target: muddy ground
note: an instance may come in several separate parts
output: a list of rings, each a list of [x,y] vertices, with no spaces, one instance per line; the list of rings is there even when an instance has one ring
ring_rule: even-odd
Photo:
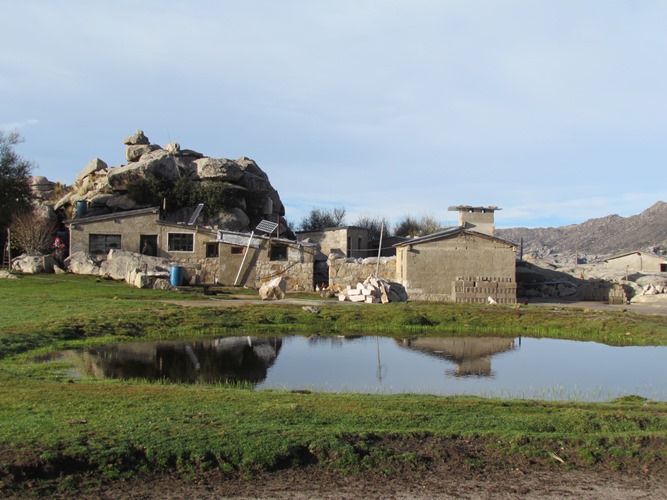
[[[503,499],[520,498],[555,499],[567,498],[588,499],[667,499],[667,466],[664,453],[665,441],[660,438],[643,438],[638,453],[628,455],[603,453],[591,464],[580,460],[577,447],[557,448],[558,455],[545,448],[544,453],[534,451],[526,456],[516,452],[508,454],[491,438],[461,438],[394,436],[381,439],[379,444],[383,450],[412,453],[416,459],[409,461],[382,461],[363,471],[346,472],[316,464],[248,475],[226,475],[217,471],[182,474],[151,474],[101,485],[95,477],[73,475],[67,481],[52,475],[50,485],[47,478],[30,477],[20,485],[21,491],[0,488],[0,498],[46,497],[53,498],[114,499],[208,499],[219,498],[252,499],[399,499],[418,498],[441,499],[463,498],[470,499]]]
[[[490,471],[472,471],[455,467],[436,467],[427,473],[390,475],[369,474],[363,475],[348,475],[324,471],[314,466],[306,469],[281,471],[248,479],[228,479],[217,473],[209,473],[187,478],[164,475],[110,485],[62,495],[63,498],[138,499],[225,498],[248,499],[408,499],[417,498],[440,499],[503,499],[520,498],[555,499],[569,498],[586,499],[667,499],[667,477],[664,471],[612,471],[607,469],[586,471],[568,470],[564,467],[544,468],[519,467]]]

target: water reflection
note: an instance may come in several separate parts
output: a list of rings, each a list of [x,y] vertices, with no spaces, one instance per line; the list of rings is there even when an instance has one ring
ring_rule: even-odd
[[[580,342],[551,339],[484,337],[429,338],[413,337],[399,340],[374,336],[331,337],[319,336],[287,336],[283,337],[233,337],[185,342],[145,342],[90,349],[80,354],[89,373],[97,377],[134,378],[191,383],[244,382],[259,389],[268,388],[345,392],[422,393],[445,395],[471,394],[485,396],[602,401],[625,395],[634,394],[657,400],[667,400],[667,388],[662,381],[667,380],[667,347],[614,347],[592,342]]]
[[[187,383],[244,382],[255,384],[266,379],[268,369],[275,362],[282,345],[281,338],[234,337],[187,342],[152,342],[127,344],[89,349],[83,353],[86,370],[95,377],[128,379],[137,378],[146,379],[151,381],[164,380]]]
[[[493,355],[515,349],[515,339],[495,337],[481,337],[479,338],[415,338],[398,341],[400,346],[432,356],[452,361],[456,364],[455,370],[447,370],[447,374],[453,376],[469,376],[492,377],[491,360]]]

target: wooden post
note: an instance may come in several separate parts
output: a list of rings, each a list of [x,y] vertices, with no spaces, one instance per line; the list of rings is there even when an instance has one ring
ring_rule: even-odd
[[[382,247],[383,234],[384,224],[384,219],[381,223],[381,231],[380,235],[378,252],[377,259],[376,267],[375,278],[378,278],[379,270],[379,266]]]
[[[244,264],[248,254],[252,238],[254,235],[254,229],[251,233],[243,258],[236,277],[234,284],[234,286],[237,286],[238,281]]]

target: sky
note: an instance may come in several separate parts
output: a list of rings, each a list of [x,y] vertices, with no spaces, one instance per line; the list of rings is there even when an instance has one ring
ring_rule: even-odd
[[[296,224],[313,208],[345,207],[349,225],[362,216],[387,218],[392,224],[406,216],[432,216],[446,225],[456,223],[457,213],[446,210],[453,205],[497,206],[496,227],[554,227],[614,214],[630,217],[667,198],[667,28],[667,2],[656,0],[255,0],[140,1],[0,0],[3,21],[0,42],[0,131],[17,130],[25,139],[15,150],[36,165],[32,173],[71,185],[89,161],[99,156],[111,167],[125,164],[123,139],[140,129],[156,144],[176,143],[214,158],[251,157],[268,175],[286,207],[286,219]]]

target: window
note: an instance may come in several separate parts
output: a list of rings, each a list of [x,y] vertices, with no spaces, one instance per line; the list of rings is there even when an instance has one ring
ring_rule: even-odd
[[[168,233],[168,251],[173,252],[194,252],[194,233]]]
[[[121,249],[121,235],[112,235],[90,234],[89,237],[89,252],[92,254],[106,254],[112,249]]]
[[[210,242],[206,243],[206,257],[209,258],[215,258],[219,256],[219,244],[216,242]]]
[[[232,246],[231,249],[231,254],[234,255],[243,255],[245,252],[245,247],[237,246]]]
[[[287,260],[287,246],[283,245],[272,245],[270,251],[270,261],[276,261]]]

